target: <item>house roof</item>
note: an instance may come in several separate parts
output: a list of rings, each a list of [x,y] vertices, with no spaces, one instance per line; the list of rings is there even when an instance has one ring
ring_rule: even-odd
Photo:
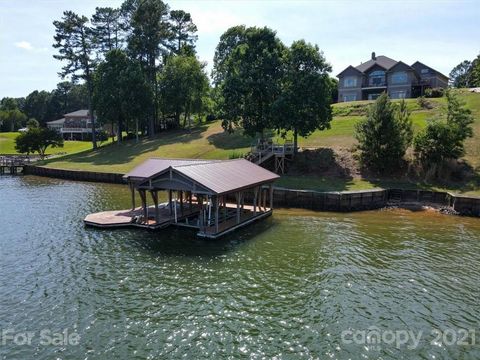
[[[123,177],[127,179],[132,178],[136,179],[141,178],[153,180],[176,173],[210,190],[212,194],[218,195],[233,192],[237,190],[253,187],[276,180],[279,176],[245,159],[225,160],[193,160],[171,159],[150,159],[133,170]],[[155,174],[153,171],[164,168]]]
[[[364,74],[356,68],[350,65],[341,72],[336,76],[339,77],[345,72],[350,69],[357,72],[361,74]]]
[[[47,122],[45,123],[48,125],[64,124],[65,120],[65,118],[60,119]]]
[[[419,61],[417,61],[411,65],[412,67],[416,64],[420,64],[420,65],[429,69],[433,71],[441,76],[442,76],[448,80],[449,78],[449,77],[443,74],[429,66],[428,66],[423,63]]]
[[[66,117],[88,117],[89,115],[89,111],[86,109],[82,109],[63,115]]]
[[[364,72],[375,65],[377,65],[387,70],[388,70],[398,63],[397,62],[397,61],[390,58],[386,56],[380,55],[375,58],[376,59],[371,59],[366,62],[359,65],[355,67],[358,71]]]

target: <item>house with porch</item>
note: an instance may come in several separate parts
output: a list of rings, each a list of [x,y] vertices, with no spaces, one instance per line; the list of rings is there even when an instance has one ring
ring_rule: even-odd
[[[91,139],[92,129],[91,125],[91,121],[89,111],[85,109],[81,109],[64,115],[64,118],[52,121],[46,123],[48,128],[57,130],[61,133],[64,139],[69,140],[87,140]],[[100,126],[96,125],[97,131],[102,130]]]
[[[383,55],[377,56],[374,51],[371,56],[371,59],[355,67],[349,66],[336,76],[339,78],[338,93],[338,101],[342,102],[362,100],[373,100],[386,91],[391,99],[411,98],[422,96],[427,88],[447,88],[449,78],[436,70],[418,61],[410,65],[401,61],[397,61]]]

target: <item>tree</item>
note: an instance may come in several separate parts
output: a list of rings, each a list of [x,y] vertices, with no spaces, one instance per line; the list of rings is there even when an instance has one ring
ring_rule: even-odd
[[[54,58],[62,61],[66,61],[66,65],[62,69],[60,75],[64,78],[71,74],[73,81],[79,78],[84,80],[86,84],[88,92],[88,107],[92,129],[92,138],[93,148],[96,149],[96,129],[95,120],[92,103],[93,91],[93,73],[95,66],[95,60],[93,56],[94,45],[92,29],[88,25],[88,19],[84,16],[80,16],[71,11],[64,11],[62,21],[54,21],[56,33],[54,37],[55,42],[52,46],[58,50],[59,54],[54,56]]]
[[[204,65],[199,62],[195,56],[172,56],[168,58],[164,67],[159,75],[160,93],[161,108],[164,113],[174,114],[177,126],[180,125],[180,115],[184,113],[184,126],[186,126],[191,114],[200,113],[206,108],[205,100],[209,91],[209,85],[208,78],[204,71]]]
[[[49,112],[49,103],[51,99],[51,94],[46,91],[39,91],[35,90],[26,97],[24,105],[23,110],[28,117],[37,119],[43,127],[47,121],[51,120]]]
[[[241,125],[247,135],[253,136],[258,133],[262,136],[265,129],[273,126],[273,113],[272,108],[275,101],[281,92],[282,66],[282,57],[284,46],[271,29],[251,27],[246,29],[244,35],[237,33],[242,29],[237,29],[235,33],[245,39],[237,43],[232,49],[228,49],[229,54],[216,54],[216,59],[221,59],[222,64],[221,68],[222,74],[218,74],[223,79],[220,85],[222,96],[221,110],[224,120],[222,126],[227,130],[231,130],[235,126]]]
[[[15,140],[15,149],[20,153],[25,153],[29,154],[31,153],[38,152],[42,159],[45,157],[45,153],[48,147],[63,147],[63,139],[60,133],[55,130],[46,128],[32,128],[27,131],[19,135]]]
[[[326,61],[316,45],[308,44],[303,40],[293,42],[290,48],[285,51],[284,63],[285,71],[282,81],[282,93],[273,105],[276,118],[274,126],[279,130],[288,131],[293,131],[294,137],[294,149],[297,150],[298,140],[298,135],[306,137],[316,130],[321,130],[329,128],[332,117],[331,102],[331,81],[327,73],[331,71],[331,67]]]
[[[40,126],[39,122],[34,118],[30,118],[26,123],[26,125],[28,129],[39,128]]]
[[[193,22],[190,14],[182,10],[172,10],[170,13],[171,28],[173,41],[174,41],[174,50],[178,55],[181,51],[182,47],[187,47],[192,49],[195,47],[195,43],[198,38],[195,34],[197,31],[197,27]]]
[[[480,53],[474,61],[473,59],[469,73],[469,87],[480,87]]]
[[[471,61],[465,60],[453,68],[449,75],[452,86],[458,88],[462,88],[469,87],[469,78],[471,65]]]
[[[157,106],[158,100],[157,77],[157,62],[162,54],[167,55],[171,36],[170,27],[168,21],[169,9],[168,5],[159,0],[137,0],[129,3],[125,8],[131,15],[131,24],[132,30],[128,38],[128,46],[129,52],[135,59],[139,60],[145,73],[155,100],[151,106],[151,112],[149,124],[149,135],[153,136],[155,132],[155,122],[158,118],[158,110]]]
[[[0,104],[0,110],[14,110],[19,108],[18,104],[15,98],[5,97],[1,99]]]
[[[97,7],[91,21],[93,28],[92,27],[93,36],[97,50],[103,55],[112,50],[121,48],[124,40],[124,29],[121,20],[121,10],[108,7]]]
[[[126,122],[134,120],[136,125],[136,133],[138,137],[138,121],[144,119],[148,114],[147,109],[152,100],[150,90],[146,82],[140,66],[138,63],[128,58],[123,51],[118,49],[110,51],[106,54],[105,61],[100,64],[95,74],[95,85],[94,100],[99,118],[117,125],[117,141],[121,142],[123,129]]]
[[[385,92],[369,107],[368,116],[357,124],[355,130],[355,136],[359,143],[359,148],[361,151],[361,159],[363,164],[371,168],[380,172],[384,172],[388,170],[392,170],[399,165],[411,141],[412,129],[405,103],[401,103],[399,108],[392,104]]]
[[[0,128],[2,132],[12,132],[17,130],[25,124],[27,120],[27,116],[18,109],[12,110],[0,110]]]
[[[425,170],[434,168],[436,177],[443,164],[449,159],[457,159],[464,155],[465,151],[464,146],[464,141],[468,138],[473,136],[473,130],[471,126],[474,120],[470,110],[464,107],[464,105],[452,91],[447,91],[447,108],[446,119],[438,118],[426,125],[428,126],[416,135],[414,141],[414,153],[416,158]]]

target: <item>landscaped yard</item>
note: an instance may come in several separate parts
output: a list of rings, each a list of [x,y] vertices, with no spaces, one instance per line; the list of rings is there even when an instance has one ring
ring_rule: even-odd
[[[79,152],[91,149],[92,146],[90,142],[82,141],[64,141],[64,147],[60,148],[48,148],[46,153],[49,155],[62,154],[70,154]],[[15,147],[15,138],[20,134],[17,132],[13,132],[1,133],[0,131],[0,154],[17,154]]]
[[[45,166],[58,168],[107,172],[125,173],[148,158],[155,157],[223,159],[238,157],[248,152],[253,139],[243,136],[240,131],[230,134],[223,132],[220,120],[211,123],[200,125],[191,131],[181,130],[159,133],[155,139],[143,139],[138,143],[132,140],[119,145],[115,144],[101,148],[96,151],[85,151],[45,161]],[[349,149],[355,144],[354,133],[354,126],[366,113],[369,101],[334,104],[334,117],[329,130],[315,132],[309,138],[299,138],[299,146],[306,148],[328,147]],[[278,182],[279,186],[297,188],[338,191],[343,190],[363,189],[386,186],[392,186],[414,188],[438,188],[427,185],[387,179],[377,180],[358,178],[349,179],[285,176]],[[462,97],[473,112],[476,120],[474,124],[475,137],[466,142],[467,153],[465,157],[474,168],[480,169],[480,94],[462,92]],[[426,110],[421,108],[415,99],[406,100],[412,113],[411,117],[416,131],[424,127],[429,119],[436,117],[446,102],[444,98],[429,100],[434,108]],[[62,149],[50,149],[51,153],[62,151],[70,153],[91,148],[90,142],[73,142],[69,145]],[[453,190],[471,193],[480,193],[473,185],[468,187],[458,188],[452,185]],[[2,147],[0,152],[6,152]]]

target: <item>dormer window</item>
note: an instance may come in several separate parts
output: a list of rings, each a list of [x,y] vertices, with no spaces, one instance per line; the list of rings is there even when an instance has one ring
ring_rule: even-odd
[[[429,72],[430,71],[426,68],[422,68],[424,69],[421,69],[421,74],[428,74]]]
[[[346,78],[345,76],[343,83],[344,87],[356,87],[357,85],[357,77],[355,76],[347,76]]]

